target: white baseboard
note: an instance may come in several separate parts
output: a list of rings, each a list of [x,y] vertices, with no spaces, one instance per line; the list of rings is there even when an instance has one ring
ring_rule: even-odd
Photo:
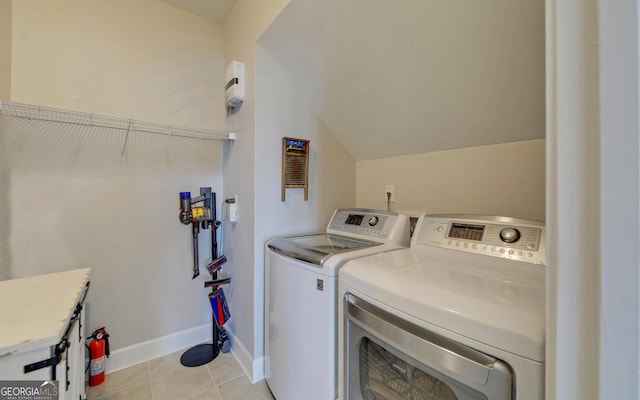
[[[225,327],[227,334],[231,343],[231,351],[245,373],[246,376],[250,379],[253,384],[264,379],[264,358],[262,357],[254,359],[246,349],[242,343],[237,337],[232,330]]]
[[[107,374],[115,372],[155,358],[161,357],[198,344],[211,341],[211,324],[209,323],[185,330],[129,346],[113,351],[105,363],[105,370]]]

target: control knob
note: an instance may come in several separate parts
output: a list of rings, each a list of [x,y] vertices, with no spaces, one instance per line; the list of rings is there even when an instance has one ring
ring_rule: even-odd
[[[374,226],[378,223],[379,219],[377,216],[373,216],[369,218],[368,223],[370,226]]]
[[[519,240],[521,236],[520,232],[515,228],[504,228],[500,233],[500,238],[506,243],[513,243]]]

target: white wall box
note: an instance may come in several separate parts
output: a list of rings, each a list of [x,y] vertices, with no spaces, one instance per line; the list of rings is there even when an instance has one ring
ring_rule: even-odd
[[[59,400],[86,399],[85,378],[85,363],[84,302],[89,286],[90,268],[62,272],[4,281],[0,281],[0,320],[3,321],[0,331],[0,380],[58,381]]]

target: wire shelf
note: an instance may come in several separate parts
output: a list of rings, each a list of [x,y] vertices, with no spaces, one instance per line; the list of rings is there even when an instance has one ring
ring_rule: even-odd
[[[89,113],[53,108],[6,101],[0,101],[0,116],[7,116],[44,121],[113,129],[127,132],[122,151],[123,159],[125,153],[129,132],[139,132],[194,139],[223,141],[228,140],[236,140],[235,132],[220,131],[209,129],[199,129],[165,124],[129,119],[107,116]]]

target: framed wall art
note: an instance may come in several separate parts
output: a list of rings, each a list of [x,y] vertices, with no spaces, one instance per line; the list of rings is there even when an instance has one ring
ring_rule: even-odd
[[[282,142],[282,185],[281,200],[285,201],[286,188],[297,188],[304,189],[304,200],[308,201],[308,181],[309,159],[309,140],[283,137]]]

